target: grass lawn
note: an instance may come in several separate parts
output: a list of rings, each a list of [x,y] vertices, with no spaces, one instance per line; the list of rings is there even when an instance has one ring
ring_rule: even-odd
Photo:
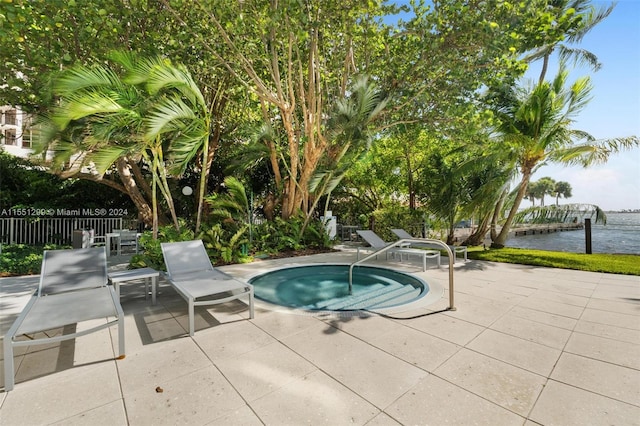
[[[469,247],[468,257],[472,259],[549,267],[578,270],[640,276],[640,255],[614,254],[584,254],[514,248],[492,249],[485,250],[481,247]]]

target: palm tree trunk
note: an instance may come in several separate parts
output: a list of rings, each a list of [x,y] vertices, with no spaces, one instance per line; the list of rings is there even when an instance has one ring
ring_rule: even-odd
[[[523,170],[523,174],[518,192],[511,208],[508,216],[503,225],[501,230],[496,239],[493,240],[491,247],[494,248],[503,248],[505,245],[507,237],[516,214],[522,200],[524,198],[531,175],[531,169],[529,168]]]
[[[468,236],[460,245],[475,246],[482,245],[484,241],[486,235],[489,230],[489,228],[493,214],[493,211],[491,211],[485,214],[477,228],[475,232]]]
[[[141,193],[135,180],[131,174],[131,171],[125,158],[123,157],[117,160],[116,165],[120,178],[127,193],[138,210],[140,217],[144,223],[148,226],[153,224],[153,214],[152,209],[149,205],[146,198]]]

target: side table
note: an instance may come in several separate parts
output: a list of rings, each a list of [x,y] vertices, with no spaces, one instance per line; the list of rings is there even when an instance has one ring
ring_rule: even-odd
[[[152,304],[156,305],[156,290],[159,272],[151,268],[142,268],[138,269],[128,270],[109,273],[108,276],[109,282],[113,284],[117,295],[120,297],[120,284],[129,281],[144,279],[145,285],[145,299],[148,299],[149,289],[149,283],[151,283]]]

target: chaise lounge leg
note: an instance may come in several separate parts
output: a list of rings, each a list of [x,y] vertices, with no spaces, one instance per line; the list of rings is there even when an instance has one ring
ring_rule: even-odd
[[[14,388],[15,380],[14,363],[12,341],[12,336],[6,335],[4,337],[4,370],[5,372],[4,382],[5,393],[10,391]]]
[[[194,306],[194,299],[190,298],[188,302],[189,316],[189,334],[192,338],[194,335],[195,330],[195,326],[194,311],[195,311]]]
[[[253,319],[254,317],[254,293],[253,289],[251,289],[249,295],[249,303],[250,315],[250,319]]]

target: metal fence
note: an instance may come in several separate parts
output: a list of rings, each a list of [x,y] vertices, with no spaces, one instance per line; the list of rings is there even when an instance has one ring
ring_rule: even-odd
[[[39,245],[50,244],[71,245],[74,230],[93,229],[96,236],[103,236],[116,229],[123,229],[123,218],[118,217],[100,218],[82,218],[78,217],[68,218],[52,218],[31,217],[27,218],[0,218],[0,244],[18,244]]]

